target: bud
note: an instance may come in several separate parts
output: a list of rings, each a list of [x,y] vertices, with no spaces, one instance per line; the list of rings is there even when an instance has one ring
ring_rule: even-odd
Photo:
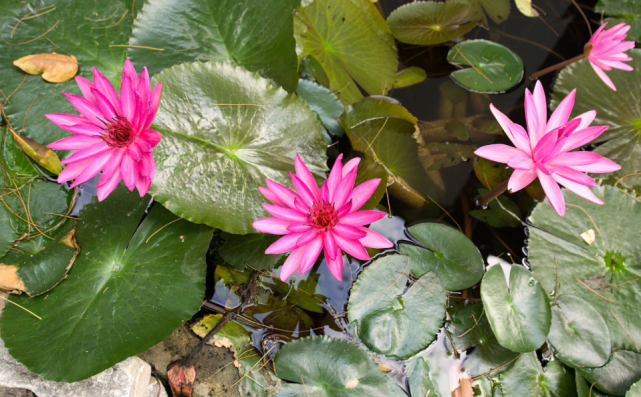
[[[173,397],[191,397],[192,395],[193,384],[195,379],[196,373],[195,369],[192,363],[186,360],[178,360],[169,364],[167,368],[168,381],[172,391]]]

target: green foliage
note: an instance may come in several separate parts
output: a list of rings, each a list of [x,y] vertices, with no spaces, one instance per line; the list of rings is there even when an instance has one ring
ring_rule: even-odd
[[[510,13],[510,0],[452,0],[452,2],[466,4],[468,4],[475,8],[481,17],[481,22],[484,26],[488,27],[488,17],[495,23],[499,24],[507,20]]]
[[[394,83],[393,88],[402,88],[417,84],[425,80],[426,78],[426,72],[422,69],[415,66],[411,66],[397,73]]]
[[[334,134],[340,136],[344,136],[344,130],[337,121],[343,112],[345,108],[336,95],[326,88],[310,81],[301,79],[298,83],[297,94],[306,101],[312,110],[316,112],[323,126]]]
[[[446,373],[436,358],[430,355],[420,355],[407,361],[406,372],[409,379],[409,387],[412,396],[422,396],[431,395],[435,397],[450,397],[451,395],[449,380],[449,374]]]
[[[178,215],[193,222],[204,223],[230,233],[243,234],[256,232],[251,225],[257,219],[269,216],[261,206],[266,201],[256,187],[264,185],[265,177],[291,187],[289,171],[294,171],[294,158],[298,153],[313,173],[325,170],[325,148],[317,116],[302,99],[281,89],[274,88],[269,81],[236,66],[220,63],[195,63],[175,66],[156,75],[154,81],[163,81],[163,98],[155,120],[155,127],[164,136],[154,150],[156,173],[150,191],[156,200]]]
[[[641,378],[641,354],[625,350],[618,350],[613,352],[607,364],[601,367],[595,368],[578,368],[575,370],[582,375],[590,385],[608,394],[616,396],[624,396],[631,386]]]
[[[595,9],[595,13],[599,14],[603,14],[608,17],[604,22],[608,23],[607,29],[615,25],[622,22],[631,26],[631,28],[627,34],[627,38],[641,43],[641,2],[637,0],[599,0],[596,5]]]
[[[237,235],[224,233],[220,236],[226,241],[219,250],[219,253],[226,263],[239,269],[246,268],[245,262],[257,269],[268,270],[274,267],[285,255],[268,255],[264,253],[267,248],[282,236],[277,236],[264,233],[260,233],[244,235]]]
[[[524,396],[573,397],[577,397],[575,382],[572,371],[562,365],[557,361],[550,361],[543,372],[535,353],[525,353],[520,357],[510,369],[501,375],[501,388],[506,396]]]
[[[388,179],[388,174],[383,166],[375,161],[375,160],[359,152],[354,151],[349,158],[345,159],[344,163],[355,157],[360,157],[361,160],[358,166],[358,171],[355,183],[355,186],[372,179],[380,179],[381,181],[375,191],[365,204],[364,203],[360,210],[365,210],[374,209],[380,202],[386,191]]]
[[[162,341],[199,309],[204,291],[206,265],[204,259],[212,233],[211,228],[192,224],[175,216],[157,204],[140,224],[150,197],[140,198],[121,185],[104,201],[98,204],[96,197],[80,212],[77,231],[77,240],[82,249],[67,279],[47,294],[31,299],[22,296],[11,299],[39,316],[41,320],[14,305],[7,305],[1,318],[2,338],[10,354],[32,371],[49,380],[75,382],[96,374],[129,357],[137,354]]]
[[[410,268],[410,258],[403,255],[389,255],[376,259],[366,267],[352,287],[348,307],[348,319],[350,324],[356,323],[357,336],[369,349],[377,353],[396,358],[407,358],[417,353],[430,343],[442,325],[445,312],[446,294],[441,282],[434,272],[427,273],[417,280],[406,290]]]
[[[490,93],[499,93],[505,91],[519,83],[523,76],[523,63],[519,56],[503,45],[485,40],[469,40],[458,44],[449,51],[447,59],[452,64],[470,66],[470,67],[452,72],[451,77],[460,84],[474,91]]]
[[[358,85],[370,94],[384,94],[393,86],[398,65],[396,49],[392,35],[386,23],[373,3],[369,0],[316,0],[310,3],[306,2],[298,9],[294,19],[294,31],[300,58],[310,55],[321,64],[329,80],[329,89],[335,93],[345,105],[353,104],[363,98]]]
[[[499,228],[508,227],[517,227],[522,224],[521,220],[522,216],[521,211],[517,205],[507,197],[502,195],[489,203],[489,209],[481,210],[473,210],[469,211],[469,215],[493,227]],[[487,189],[479,189],[479,193],[481,196],[489,192]]]
[[[293,36],[293,19],[292,14],[300,0],[225,0],[212,2],[205,0],[182,0],[177,2],[162,0],[150,0],[145,5],[134,23],[133,34],[129,42],[134,47],[129,50],[131,60],[136,67],[148,66],[150,73],[155,74],[174,65],[199,61],[227,62],[242,66],[251,72],[257,72],[263,77],[271,79],[289,92],[295,92],[298,81],[297,70],[298,64]]]
[[[547,337],[551,326],[551,310],[550,305],[541,285],[527,269],[518,265],[511,265],[509,275],[509,283],[501,265],[495,265],[488,270],[483,278],[481,285],[481,296],[489,322],[499,343],[504,347],[517,352],[531,352],[536,350],[543,344]]]

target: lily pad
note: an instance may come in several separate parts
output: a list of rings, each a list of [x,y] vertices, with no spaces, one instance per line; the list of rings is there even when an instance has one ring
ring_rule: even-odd
[[[75,222],[70,220],[52,233],[47,233],[47,237],[41,236],[21,241],[7,255],[0,259],[0,270],[5,276],[0,284],[4,289],[17,290],[21,292],[25,292],[30,296],[35,296],[49,291],[64,279],[71,268],[80,249],[75,240]],[[6,284],[12,277],[6,277],[6,272],[14,269],[16,278],[13,282],[18,284],[9,288]]]
[[[256,187],[264,186],[266,178],[291,187],[289,171],[294,171],[294,159],[297,153],[312,171],[318,173],[326,169],[326,159],[321,127],[316,115],[302,99],[281,89],[274,88],[269,81],[247,71],[240,67],[222,63],[195,63],[175,66],[156,75],[153,82],[163,81],[163,97],[155,121],[155,129],[164,136],[155,149],[156,175],[149,191],[156,200],[181,217],[196,223],[204,223],[230,233],[238,234],[255,233],[252,224],[256,219],[269,216],[261,206],[266,200]]]
[[[450,142],[440,143],[434,142],[421,146],[421,149],[425,149],[429,151],[432,162],[431,166],[426,167],[426,171],[436,170],[457,165],[461,163],[469,160],[474,157],[474,152],[477,148],[476,146],[458,143],[448,143]],[[450,122],[446,127],[450,135],[456,136],[456,134]],[[466,140],[469,136],[469,130],[459,121],[458,126],[462,126],[467,132],[467,136],[460,140]]]
[[[337,121],[343,112],[345,108],[336,95],[326,88],[310,81],[301,79],[298,84],[297,94],[307,102],[312,110],[317,113],[322,125],[328,130],[334,134],[340,136],[344,136],[344,130]]]
[[[607,364],[602,367],[596,368],[577,368],[576,371],[580,373],[587,381],[590,385],[594,384],[594,387],[604,392],[614,396],[624,396],[634,383],[638,382],[641,378],[641,354],[625,350],[617,350],[612,355]]]
[[[220,236],[225,239],[225,243],[219,248],[219,253],[226,263],[239,269],[246,268],[245,262],[249,263],[253,268],[264,270],[268,270],[274,267],[285,255],[266,255],[264,251],[280,237],[263,233],[250,234],[246,235],[236,235],[224,233]]]
[[[614,69],[606,73],[620,90],[613,91],[601,81],[592,68],[587,60],[581,60],[562,69],[556,81],[550,105],[552,109],[556,108],[562,99],[574,88],[578,87],[576,98],[571,117],[575,117],[584,112],[597,109],[597,115],[591,125],[605,125],[609,127],[603,134],[591,143],[606,142],[595,149],[596,152],[618,163],[622,168],[614,174],[621,176],[641,171],[641,102],[637,101],[636,93],[641,87],[641,74],[634,72],[628,72]],[[636,70],[641,69],[641,49],[632,49],[625,52],[634,59],[627,63]],[[636,175],[625,179],[625,183],[630,186],[641,185],[641,176]],[[598,174],[607,178],[609,174]]]
[[[501,388],[506,396],[539,396],[562,397],[576,397],[576,388],[574,376],[571,370],[564,367],[557,361],[550,361],[547,365],[544,372],[537,358],[536,353],[527,353],[522,355],[508,371],[501,375]]]
[[[393,86],[398,65],[397,54],[393,36],[377,8],[370,0],[316,0],[310,3],[306,2],[298,9],[294,19],[294,27],[299,59],[310,55],[321,64],[329,80],[329,89],[337,95],[345,105],[353,104],[363,98],[358,85],[370,94],[384,94]]]
[[[489,322],[499,343],[504,347],[510,350],[523,353],[535,351],[546,341],[551,325],[551,310],[550,305],[541,285],[527,269],[518,265],[510,266],[509,283],[501,265],[495,265],[488,270],[483,278],[481,285],[481,296]]]
[[[394,88],[402,88],[417,84],[425,80],[427,76],[425,71],[420,68],[415,66],[411,66],[397,73],[396,78],[394,84]]]
[[[489,203],[489,208],[484,210],[473,210],[469,211],[470,216],[483,222],[484,222],[493,227],[499,228],[510,227],[519,227],[522,223],[520,220],[522,217],[521,211],[517,205],[507,197],[503,195],[500,195]],[[479,189],[479,193],[481,196],[489,192],[487,189]]]
[[[359,152],[353,151],[350,156],[351,158],[360,157],[361,160],[358,166],[358,170],[355,183],[355,186],[372,179],[380,179],[381,181],[372,195],[365,204],[364,203],[360,210],[370,210],[375,208],[381,201],[386,191],[388,180],[388,174],[383,166],[375,161],[373,158],[370,158]]]
[[[461,232],[449,226],[437,223],[422,223],[409,227],[408,231],[424,248],[415,245],[401,244],[400,249],[401,254],[410,256],[412,273],[419,277],[433,270],[442,282],[445,289],[450,290],[461,290],[472,286],[479,282],[483,275],[484,267],[483,260],[480,253],[473,243]]]
[[[523,76],[523,63],[519,56],[503,45],[485,40],[469,40],[458,44],[449,51],[447,59],[452,64],[470,66],[470,67],[452,72],[451,77],[458,83],[472,91],[490,93],[501,93],[513,87],[521,81]]]
[[[552,305],[552,324],[549,336],[549,340],[556,351],[558,357],[574,367],[600,367],[606,364],[610,357],[612,349],[608,327],[602,316],[586,300],[570,295],[560,295],[557,300],[557,305]]]
[[[21,235],[15,231],[11,225],[11,214],[4,204],[0,202],[0,258],[6,254],[10,250],[13,245],[14,241]]]
[[[126,56],[126,47],[133,23],[131,2],[120,0],[101,2],[89,2],[81,0],[46,0],[32,4],[22,3],[21,10],[2,26],[0,45],[0,71],[3,77],[0,81],[0,90],[10,97],[4,107],[10,122],[16,131],[45,145],[68,135],[68,133],[45,118],[46,113],[78,113],[60,92],[81,95],[80,89],[74,80],[53,84],[45,81],[39,76],[28,75],[11,63],[15,60],[28,55],[54,52],[75,56],[81,66],[78,75],[93,80],[92,67],[96,67],[117,86]],[[143,2],[137,2],[138,9]]]
[[[290,342],[279,350],[275,358],[276,372],[280,378],[294,383],[284,384],[275,394],[279,397],[309,396],[318,397],[351,397],[360,396],[377,397],[400,396],[404,395],[398,386],[390,385],[386,375],[378,367],[366,352],[350,342],[326,336],[312,336]]]
[[[110,367],[126,358],[142,352],[163,340],[200,308],[205,288],[205,257],[213,229],[181,220],[159,205],[155,205],[141,223],[150,198],[131,194],[122,184],[106,199],[99,204],[96,197],[81,210],[76,235],[77,240],[82,249],[66,280],[46,294],[31,299],[21,296],[10,299],[41,317],[37,318],[14,305],[7,305],[1,318],[2,338],[10,354],[32,371],[46,379],[61,382],[73,382],[85,379]]]
[[[641,43],[641,2],[633,0],[632,1],[610,0],[599,0],[595,7],[595,13],[600,15],[603,14],[608,17],[603,21],[608,23],[608,28],[622,22],[631,26],[631,27],[627,34],[628,38]]]
[[[499,24],[507,20],[510,13],[510,0],[453,0],[453,2],[465,4],[468,4],[476,9],[478,14],[482,17],[481,22],[484,26],[488,27],[488,16],[494,23]]]
[[[406,367],[406,373],[409,379],[408,381],[410,390],[412,396],[419,396],[450,397],[452,394],[450,390],[449,375],[441,366],[437,359],[433,356],[429,355],[422,355],[407,361]]]
[[[466,4],[454,3],[426,2],[420,1],[403,5],[392,12],[387,19],[390,28],[395,38],[404,43],[420,45],[433,45],[443,43],[461,36],[470,31],[482,17],[478,13],[476,8]]]
[[[130,42],[129,56],[136,67],[147,66],[152,75],[177,64],[199,61],[230,62],[241,66],[266,78],[270,78],[289,92],[295,92],[298,81],[297,69],[298,65],[293,36],[293,20],[292,13],[298,5],[299,0],[221,0],[214,3],[204,0],[184,0],[176,2],[159,0],[149,0],[136,17]]]
[[[389,357],[406,358],[415,354],[427,346],[433,339],[443,324],[445,312],[446,294],[441,282],[434,272],[427,273],[421,277],[406,290],[410,268],[410,258],[403,255],[388,255],[374,260],[359,276],[352,288],[348,305],[348,320],[350,324],[356,323],[357,336],[370,350]]]
[[[492,189],[510,177],[513,171],[514,170],[504,164],[498,163],[482,158],[476,157],[474,164],[474,171],[477,178],[487,189]]]
[[[635,383],[626,394],[626,397],[641,397],[641,383]]]

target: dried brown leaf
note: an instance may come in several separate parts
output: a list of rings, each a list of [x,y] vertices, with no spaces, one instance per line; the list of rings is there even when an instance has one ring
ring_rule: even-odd
[[[68,56],[53,52],[50,54],[45,53],[41,54],[30,55],[20,58],[12,63],[27,73],[35,75],[42,74],[42,78],[47,81],[54,83],[58,83],[67,81],[74,77],[78,70],[78,63],[74,55]]]

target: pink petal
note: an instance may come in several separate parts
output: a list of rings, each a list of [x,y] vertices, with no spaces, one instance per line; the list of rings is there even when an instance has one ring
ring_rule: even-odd
[[[80,136],[72,136],[70,137],[64,138],[47,145],[47,147],[57,150],[68,150],[75,151],[82,150],[99,143],[104,141],[100,138],[96,137]]]
[[[343,258],[339,249],[333,260],[329,258],[328,251],[326,247],[324,252],[326,263],[331,273],[338,281],[342,281],[343,262]]]
[[[152,155],[148,153],[144,153],[142,157],[140,164],[139,170],[141,175],[147,177],[153,178],[155,171],[155,163]]]
[[[295,201],[299,196],[286,187],[278,183],[265,178],[265,181],[269,189],[277,196],[280,201],[284,203],[291,208],[295,208]]]
[[[97,195],[99,202],[103,201],[116,187],[121,179],[120,174],[120,170],[118,169],[107,179],[103,180],[102,176],[99,181],[99,185],[97,185]]]
[[[538,139],[546,132],[547,114],[547,104],[545,94],[540,80],[537,80],[536,84],[534,89],[533,96],[534,103],[538,117],[537,123],[539,127],[539,131]]]
[[[65,127],[76,125],[92,125],[90,120],[84,117],[75,115],[59,113],[50,113],[45,115],[49,120],[63,129],[68,129]]]
[[[297,154],[295,158],[295,168],[297,177],[306,185],[309,190],[313,195],[316,201],[320,201],[320,192],[317,184],[312,174],[308,169],[298,154]]]
[[[306,214],[294,209],[282,207],[276,205],[262,204],[263,207],[267,212],[276,217],[290,222],[301,223],[306,222],[308,217]]]
[[[77,152],[68,158],[61,161],[61,164],[67,164],[79,161],[96,156],[104,151],[111,149],[111,148],[107,143],[103,141],[88,148],[81,151]]]
[[[337,215],[339,219],[348,213],[351,212],[352,208],[352,201],[350,200],[338,210]]]
[[[129,155],[125,154],[122,159],[121,164],[121,175],[126,187],[131,191],[135,188],[137,180],[139,175],[138,168],[135,161]]]
[[[296,199],[294,203],[295,209],[301,212],[308,214],[310,213],[310,208],[303,203],[300,199]]]
[[[327,185],[327,181],[324,181],[321,187],[320,192],[321,199],[325,201],[326,202],[330,202],[329,191]]]
[[[557,174],[562,177],[575,183],[587,186],[597,186],[597,183],[590,177],[584,173],[564,166],[553,166],[554,174]]]
[[[312,226],[308,224],[296,223],[287,227],[288,232],[304,233],[309,231],[312,227]]]
[[[595,109],[590,111],[586,112],[576,117],[575,119],[580,119],[581,121],[578,127],[577,126],[577,131],[583,130],[584,129],[588,127],[592,122],[596,116],[597,113]]]
[[[340,208],[344,205],[351,193],[356,179],[357,171],[358,170],[354,169],[347,174],[347,175],[340,183],[337,189],[334,194],[334,204],[336,208]]]
[[[390,248],[394,247],[393,243],[378,233],[368,228],[362,227],[358,227],[367,234],[365,237],[359,239],[359,240],[363,246],[373,248],[379,249]]]
[[[590,62],[591,65],[594,70],[598,76],[608,87],[615,91],[616,91],[616,88],[611,80],[605,73],[602,69],[597,66],[592,62]]]
[[[496,108],[495,108],[493,104],[490,104],[490,109],[493,114],[508,137],[510,137],[511,133],[509,131],[509,125],[513,123],[510,119]]]
[[[516,192],[524,188],[530,184],[537,176],[537,172],[534,170],[515,170],[512,174],[509,180],[508,185],[508,192]]]
[[[315,203],[315,198],[314,196],[300,178],[299,178],[290,171],[289,174],[295,188],[300,198],[304,204],[308,207],[312,207]]]
[[[73,184],[69,187],[73,188],[91,179],[99,173],[104,167],[114,154],[114,150],[112,149],[101,153],[95,157],[92,161],[75,180]]]
[[[272,191],[265,187],[258,187],[258,190],[262,193],[265,198],[274,204],[281,207],[287,207]]]
[[[335,233],[338,234],[347,239],[351,239],[358,240],[367,236],[367,232],[363,230],[364,228],[344,224],[339,222],[335,225],[334,230]]]
[[[577,151],[564,153],[559,154],[555,159],[549,162],[549,165],[554,166],[566,166],[571,167],[576,169],[577,166],[589,165],[600,162],[603,158],[602,156],[594,152],[586,151]]]
[[[117,94],[115,90],[107,78],[102,75],[95,66],[92,70],[94,77],[95,87],[110,103],[117,114],[121,114],[120,101]]]
[[[588,127],[581,130],[575,132],[568,137],[564,143],[562,150],[567,151],[572,150],[585,145],[591,142],[602,134],[609,126],[594,126],[592,127]]]
[[[117,148],[113,148],[113,155],[103,169],[102,175],[97,186],[101,183],[105,183],[111,177],[114,172],[120,172],[120,166],[123,156],[127,149]],[[119,178],[120,180],[120,173]]]
[[[296,242],[297,247],[298,246],[304,246],[308,244],[319,236],[319,233],[314,229],[310,229],[303,233],[301,233],[301,235]]]
[[[136,90],[140,98],[144,108],[138,109],[144,112],[145,119],[146,119],[148,108],[148,102],[151,91],[149,76],[148,72],[146,67],[143,67],[140,77],[140,80]]]
[[[513,123],[508,126],[509,133],[511,134],[507,137],[513,142],[514,146],[524,152],[525,154],[530,155],[532,151],[532,148],[536,146],[531,144],[530,138],[524,128],[517,123]]]
[[[137,89],[138,83],[138,76],[135,69],[129,59],[126,59],[123,69],[122,78],[123,81],[127,78],[131,79],[132,84],[133,83],[132,87],[134,90]]]
[[[547,125],[546,132],[547,133],[567,123],[573,107],[575,101],[576,89],[574,89],[564,98],[555,110],[551,116],[549,120]]]
[[[534,162],[531,157],[523,155],[511,157],[507,165],[516,170],[532,170],[535,166]]]
[[[579,184],[575,183],[564,178],[556,174],[552,176],[555,180],[555,181],[562,185],[569,190],[581,197],[589,201],[590,201],[601,205],[605,203],[597,197],[591,190],[589,187]]]
[[[366,250],[363,246],[360,241],[357,240],[347,239],[338,234],[334,235],[337,244],[339,248],[340,248],[348,254],[359,260],[369,260],[370,258]]]
[[[527,88],[525,91],[525,99],[524,104],[525,110],[525,114],[527,126],[527,131],[529,135],[530,141],[530,146],[535,147],[542,135],[539,130],[543,128],[539,124],[539,117],[535,103],[532,95]],[[510,125],[510,129],[513,129],[512,125]]]
[[[161,98],[162,92],[162,82],[159,82],[154,88],[151,92],[149,102],[150,102],[148,114],[144,127],[147,128],[150,126],[157,112]]]
[[[501,163],[507,163],[509,159],[515,156],[525,155],[528,154],[520,150],[519,149],[502,144],[493,144],[484,146],[478,149],[474,153],[478,156],[493,161]]]
[[[280,272],[280,277],[281,281],[285,281],[294,273],[300,268],[302,258],[305,251],[307,247],[301,247],[294,249],[286,260]]]
[[[323,247],[323,238],[320,236],[316,236],[318,237],[311,241],[305,250],[301,263],[300,268],[300,274],[302,275],[309,270],[313,266],[317,259]]]
[[[91,89],[95,88],[94,84],[85,78],[81,76],[75,76],[75,80],[77,83],[84,97],[90,102],[94,104],[95,104],[95,98],[93,94],[91,93]]]
[[[158,132],[153,130],[147,129],[146,128],[139,136],[140,139],[144,139],[147,142],[153,147],[157,145],[160,142],[161,138],[161,134]]]
[[[363,226],[377,221],[381,219],[386,215],[384,212],[380,212],[371,210],[366,210],[364,211],[352,212],[346,215],[339,219],[339,222],[345,224],[355,226]]]
[[[102,137],[105,133],[104,129],[99,127],[92,124],[75,124],[77,125],[67,126],[63,128],[72,133],[77,135]]]
[[[130,121],[132,121],[136,113],[136,109],[137,101],[134,89],[132,86],[132,82],[130,79],[123,76],[123,79],[121,83],[120,93],[121,109],[121,116]],[[123,73],[124,76],[124,70]]]
[[[96,89],[93,89],[92,93],[96,99],[96,105],[100,110],[102,114],[103,119],[106,123],[116,119],[117,115],[112,105],[106,97]]]
[[[544,135],[533,150],[532,154],[532,158],[536,160],[540,160],[543,158],[553,149],[557,142],[558,138],[558,131],[553,131]]]
[[[381,179],[375,178],[362,183],[352,190],[348,199],[348,203],[351,199],[352,204],[350,210],[352,211],[356,211],[362,207],[372,195],[376,190],[380,183]]]
[[[361,160],[359,157],[357,157],[350,160],[343,166],[342,177],[343,178],[345,178],[352,169],[356,169]]]
[[[540,182],[547,197],[550,203],[555,210],[560,216],[564,216],[565,212],[565,204],[564,200],[563,195],[559,186],[552,176],[547,175],[537,170],[537,174]]]
[[[76,109],[93,124],[99,127],[105,126],[105,119],[102,113],[98,107],[82,97],[62,92]]]
[[[327,180],[328,195],[329,202],[333,202],[334,193],[338,187],[342,179],[342,153],[337,158],[334,164]]]
[[[264,254],[281,254],[295,249],[298,247],[296,243],[298,239],[302,236],[302,233],[290,233],[281,238],[268,247]]]
[[[63,183],[76,178],[77,176],[81,174],[84,169],[93,161],[93,157],[81,161],[70,164],[64,168],[62,172],[59,174],[57,179],[58,183]]]
[[[285,235],[289,233],[288,227],[292,225],[291,222],[276,218],[272,217],[264,218],[255,221],[252,225],[255,229],[261,232],[276,235]]]
[[[594,173],[604,173],[617,171],[621,169],[621,166],[609,159],[602,157],[599,161],[589,164],[577,166],[572,166],[570,167],[578,171]]]
[[[328,232],[322,233],[322,242],[324,247],[327,247],[328,251],[329,256],[330,254],[330,259],[334,259],[336,258],[337,244],[332,232],[330,231],[326,231]]]
[[[150,187],[152,181],[151,178],[143,176],[139,176],[137,181],[136,183],[136,187],[138,191],[141,198],[145,196],[147,193]]]

